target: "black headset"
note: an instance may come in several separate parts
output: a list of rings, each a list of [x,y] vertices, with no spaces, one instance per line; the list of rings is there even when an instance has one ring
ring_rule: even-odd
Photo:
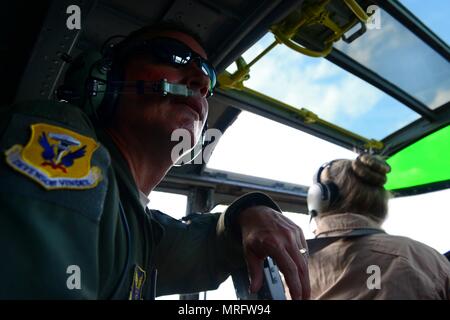
[[[333,163],[339,160],[339,159],[325,163],[321,166],[315,174],[313,179],[313,183],[310,187],[308,191],[307,200],[308,210],[311,216],[314,217],[321,213],[325,212],[339,197],[339,188],[335,183],[331,182],[321,182],[321,176],[322,172],[327,168],[331,167]]]
[[[83,52],[74,59],[70,61],[69,67],[66,71],[63,84],[56,90],[55,95],[57,100],[65,101],[78,106],[92,118],[106,122],[113,115],[118,95],[120,94],[122,73],[120,69],[117,65],[116,56],[121,43],[115,44],[111,43],[112,39],[124,36],[114,36],[107,39],[102,46],[101,50],[88,50]],[[99,118],[97,111],[102,106],[106,106],[102,109],[108,114],[102,114],[102,119]]]

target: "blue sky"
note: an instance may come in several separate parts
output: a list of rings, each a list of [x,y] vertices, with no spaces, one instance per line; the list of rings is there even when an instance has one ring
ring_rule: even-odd
[[[381,29],[368,30],[365,35],[349,45],[342,42],[335,44],[337,48],[364,65],[373,70],[383,77],[392,82],[431,108],[436,108],[450,100],[450,65],[445,59],[385,12],[381,12],[380,19]]]
[[[299,108],[306,108],[316,113],[322,118],[369,138],[381,139],[418,117],[407,108],[377,89],[336,66],[327,60],[319,58],[312,58],[298,54],[285,46],[278,46],[251,69],[251,79],[245,83],[247,86]],[[269,34],[244,56],[253,56],[252,51],[258,52],[273,40],[273,36]]]
[[[450,7],[450,1],[446,0],[401,0],[400,2],[405,6],[427,25],[442,39],[448,43],[450,43],[450,21],[449,17]]]

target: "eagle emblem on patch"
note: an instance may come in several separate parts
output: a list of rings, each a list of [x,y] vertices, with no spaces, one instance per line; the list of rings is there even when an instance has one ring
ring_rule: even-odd
[[[95,187],[101,179],[101,170],[97,167],[91,167],[91,158],[98,145],[95,140],[67,129],[52,125],[39,123],[31,125],[31,137],[25,148],[21,145],[15,145],[6,151],[6,161],[12,168],[36,181],[47,190],[56,189],[87,189]]]

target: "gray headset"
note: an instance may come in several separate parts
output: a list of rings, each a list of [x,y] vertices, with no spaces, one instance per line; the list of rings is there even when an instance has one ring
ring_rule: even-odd
[[[331,182],[322,182],[320,177],[324,169],[331,166],[334,162],[340,160],[338,159],[326,163],[321,166],[315,174],[313,179],[313,183],[310,187],[308,191],[307,200],[308,210],[310,215],[314,217],[321,213],[325,212],[330,206],[332,204],[336,201],[339,196],[339,189],[335,183]]]

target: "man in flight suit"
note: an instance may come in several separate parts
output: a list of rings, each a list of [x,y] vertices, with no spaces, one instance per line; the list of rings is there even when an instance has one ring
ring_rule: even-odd
[[[150,299],[157,295],[195,292],[217,288],[233,271],[247,263],[251,282],[250,288],[254,293],[261,287],[263,258],[271,255],[283,273],[292,297],[298,299],[309,297],[309,282],[306,258],[299,251],[306,246],[302,232],[296,225],[280,214],[278,206],[265,194],[253,193],[236,200],[225,213],[198,215],[186,224],[160,212],[147,210],[147,197],[172,166],[171,151],[175,144],[170,138],[173,131],[182,128],[190,131],[193,143],[200,138],[208,113],[207,97],[211,89],[212,69],[208,69],[207,55],[197,40],[188,33],[174,27],[163,26],[142,29],[128,36],[125,43],[144,43],[153,47],[145,52],[131,49],[121,58],[121,80],[133,82],[140,80],[152,82],[167,79],[168,83],[185,85],[194,94],[190,96],[143,94],[120,94],[114,103],[99,108],[98,117],[108,121],[95,121],[79,108],[68,103],[51,101],[26,102],[12,106],[0,116],[0,128],[2,160],[0,164],[0,249],[2,253],[0,268],[0,298],[87,299]],[[181,65],[167,59],[167,51],[181,49],[191,53],[193,59]]]

